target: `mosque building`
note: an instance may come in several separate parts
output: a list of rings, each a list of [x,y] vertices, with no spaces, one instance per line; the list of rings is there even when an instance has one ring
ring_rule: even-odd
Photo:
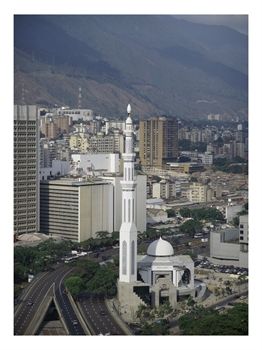
[[[151,243],[148,247],[146,255],[137,255],[137,229],[135,223],[135,215],[136,211],[135,204],[136,178],[134,169],[135,155],[133,148],[133,123],[131,117],[131,107],[129,104],[127,108],[128,117],[126,121],[125,138],[125,153],[123,153],[123,180],[121,181],[122,191],[122,222],[120,230],[119,243],[120,247],[119,256],[118,303],[119,301],[119,311],[125,321],[130,322],[135,321],[136,317],[136,312],[140,304],[156,307],[168,300],[172,308],[176,308],[178,301],[182,298],[188,296],[195,298],[200,298],[204,295],[206,287],[201,281],[194,281],[194,263],[190,256],[186,255],[175,255],[172,245],[161,237]]]

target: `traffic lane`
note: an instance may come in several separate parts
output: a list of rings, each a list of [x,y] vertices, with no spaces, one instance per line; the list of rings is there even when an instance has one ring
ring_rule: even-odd
[[[30,322],[34,315],[37,311],[42,300],[47,293],[52,284],[55,283],[56,279],[59,278],[60,274],[64,272],[64,270],[68,270],[68,267],[64,267],[55,270],[48,274],[46,274],[36,281],[36,282],[25,295],[24,298],[27,298],[22,301],[23,303],[18,313],[16,313],[14,323],[14,332],[16,335],[20,335],[24,334]]]
[[[90,324],[95,335],[103,334],[104,335],[108,334],[113,335],[125,335],[125,334],[115,321],[109,312],[107,308],[103,299],[96,297],[91,297],[84,299],[80,299],[79,302],[81,306],[88,324]]]
[[[74,310],[68,297],[66,293],[64,293],[65,288],[63,282],[66,276],[70,274],[72,270],[69,270],[61,276],[60,277],[59,281],[57,281],[55,288],[56,299],[59,305],[65,322],[69,331],[70,335],[85,335],[85,333]]]

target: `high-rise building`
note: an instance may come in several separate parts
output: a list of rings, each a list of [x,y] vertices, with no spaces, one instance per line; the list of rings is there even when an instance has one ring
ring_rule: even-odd
[[[39,171],[39,138],[38,115],[38,110],[36,105],[15,105],[14,108],[14,233],[18,235],[26,233],[35,233],[38,231],[39,213],[39,179],[38,175]]]
[[[149,166],[162,167],[165,162],[173,160],[177,158],[178,154],[178,124],[176,118],[159,117],[155,117],[144,121],[140,121],[139,128],[139,137],[140,141],[139,148],[139,153],[140,159],[142,166]]]

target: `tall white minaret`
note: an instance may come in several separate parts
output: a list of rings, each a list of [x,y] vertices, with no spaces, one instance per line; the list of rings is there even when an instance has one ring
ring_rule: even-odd
[[[127,110],[128,116],[126,120],[125,137],[125,153],[123,153],[124,168],[123,171],[123,180],[121,181],[122,189],[122,222],[120,230],[120,243],[119,266],[119,282],[135,282],[137,279],[137,229],[135,223],[135,195],[136,183],[134,173],[134,169],[135,153],[133,153],[133,124],[130,116],[131,112],[131,107],[128,103]]]

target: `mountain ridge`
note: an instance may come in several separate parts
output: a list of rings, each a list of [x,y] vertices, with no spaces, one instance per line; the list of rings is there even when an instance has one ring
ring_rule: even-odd
[[[23,84],[27,103],[65,104],[77,107],[78,86],[82,87],[83,107],[90,108],[103,115],[119,116],[124,113],[123,108],[129,101],[133,104],[135,113],[142,117],[160,114],[176,115],[188,118],[201,118],[210,113],[219,113],[231,116],[247,117],[247,37],[231,29],[214,26],[191,23],[168,16],[33,16],[15,15],[15,103],[21,103],[21,92]],[[210,34],[204,30],[212,26]],[[209,103],[203,101],[214,101]]]

